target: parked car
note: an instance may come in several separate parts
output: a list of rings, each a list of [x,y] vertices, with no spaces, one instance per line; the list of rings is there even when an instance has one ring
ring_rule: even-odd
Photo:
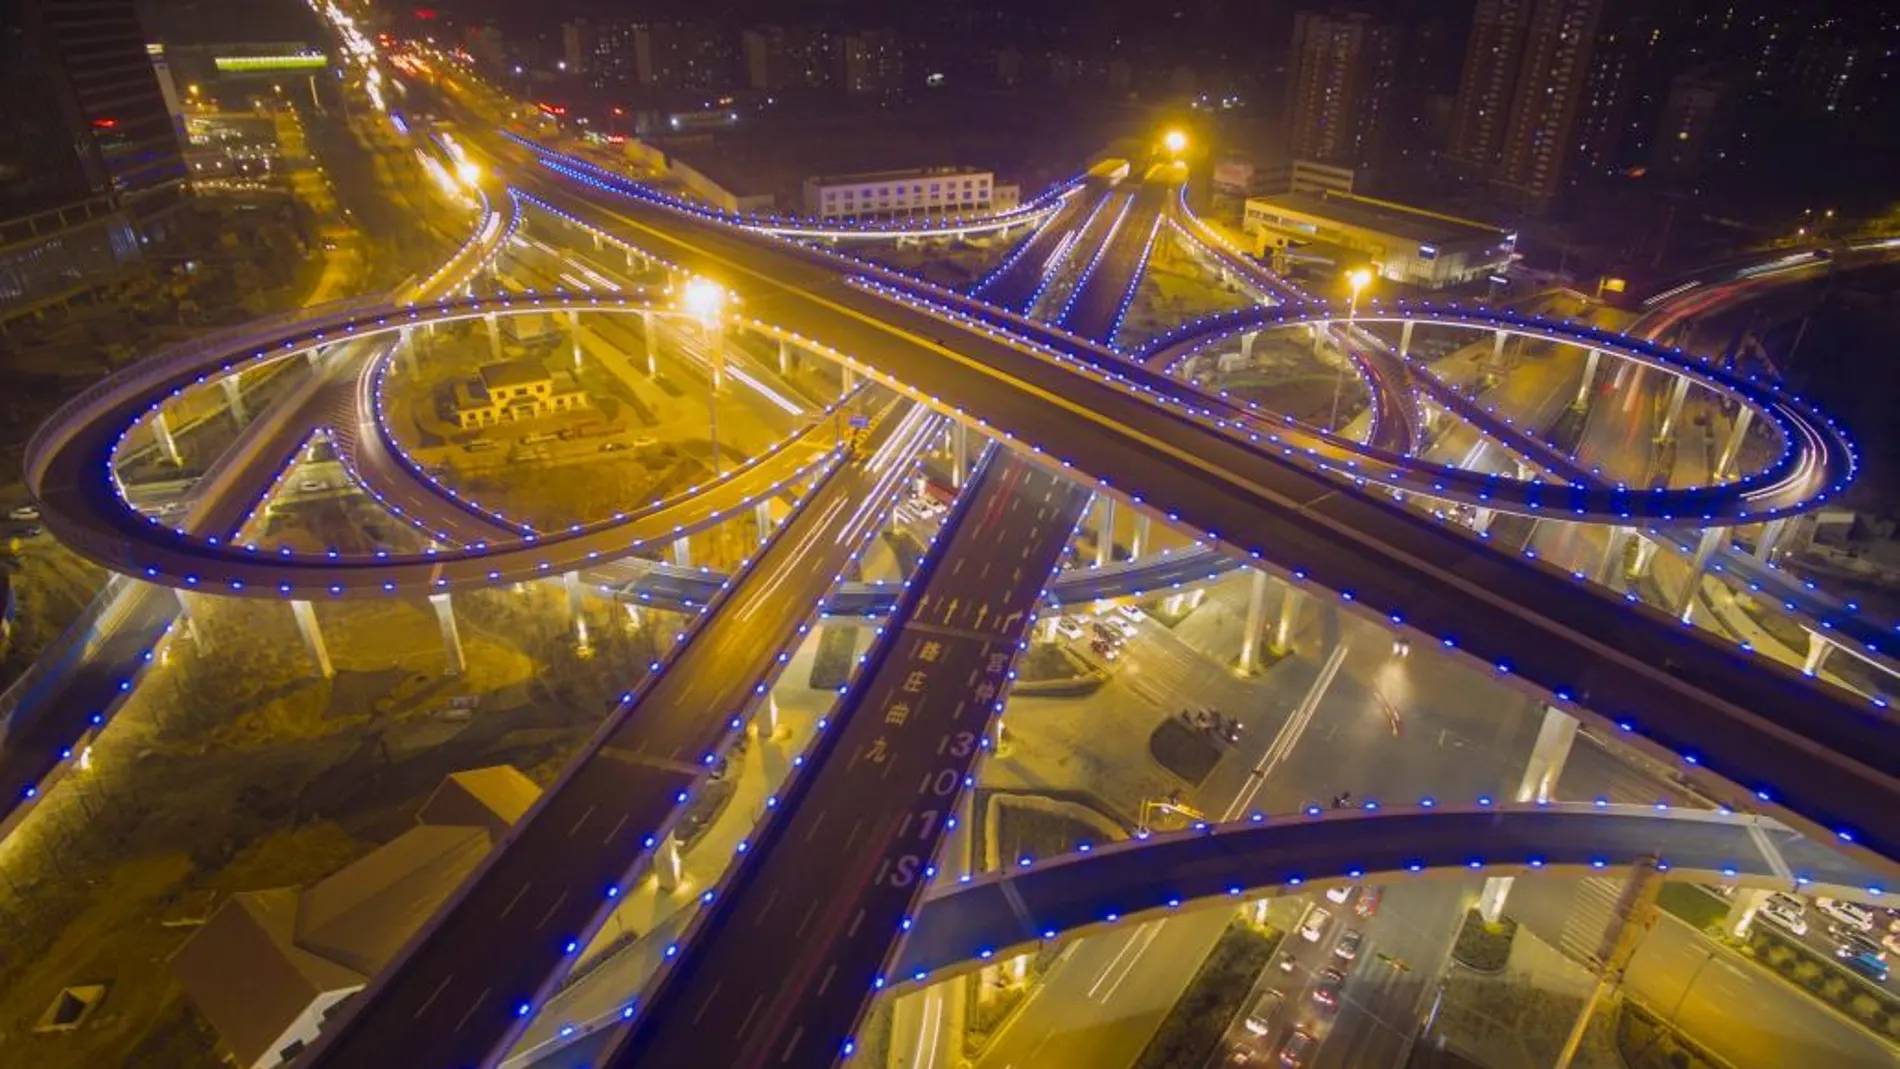
[[[1106,661],[1113,661],[1119,658],[1120,650],[1118,646],[1108,641],[1101,639],[1096,639],[1091,642],[1090,649]]]
[[[1340,993],[1345,980],[1344,974],[1336,968],[1327,968],[1320,971],[1312,991],[1312,999],[1324,1009],[1332,1010],[1337,1008]]]
[[[1864,932],[1871,931],[1874,921],[1874,915],[1870,909],[1858,903],[1827,898],[1816,898],[1815,902],[1818,909],[1823,913],[1844,925],[1850,926]]]
[[[1312,1033],[1302,1029],[1295,1029],[1282,1042],[1278,1057],[1280,1065],[1288,1069],[1298,1069],[1305,1066],[1318,1046],[1318,1040]]]
[[[1298,933],[1302,938],[1310,942],[1318,942],[1331,919],[1330,910],[1316,906],[1308,909],[1299,926]]]
[[[8,514],[9,518],[16,521],[38,521],[41,517],[40,511],[34,505],[21,505],[10,510]]]
[[[1757,916],[1796,936],[1804,935],[1808,928],[1806,921],[1800,912],[1790,908],[1784,903],[1771,900],[1763,904],[1757,911]]]
[[[1272,1030],[1276,1016],[1285,1002],[1285,994],[1278,989],[1268,988],[1258,996],[1243,1023],[1244,1028],[1252,1034],[1264,1036]]]
[[[1844,963],[1848,968],[1878,983],[1885,983],[1889,977],[1889,971],[1886,963],[1874,955],[1862,953],[1847,958]]]
[[[1350,961],[1357,958],[1363,943],[1363,933],[1356,929],[1348,929],[1342,933],[1334,948],[1335,956]]]
[[[1057,633],[1063,637],[1073,641],[1083,638],[1084,632],[1080,622],[1072,617],[1063,616],[1058,618],[1054,626]]]

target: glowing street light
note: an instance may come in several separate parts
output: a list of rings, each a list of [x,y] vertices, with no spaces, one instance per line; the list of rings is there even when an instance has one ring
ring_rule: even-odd
[[[1334,433],[1338,433],[1338,416],[1346,367],[1350,359],[1350,347],[1356,314],[1356,306],[1359,295],[1372,281],[1371,270],[1362,267],[1348,271],[1346,278],[1350,293],[1349,302],[1348,323],[1344,333],[1332,404],[1332,414],[1328,429]]]
[[[722,311],[726,297],[724,289],[717,283],[702,277],[695,277],[687,282],[682,292],[681,303],[684,309],[704,323],[716,322]]]
[[[1170,130],[1164,134],[1162,141],[1163,146],[1170,155],[1177,157],[1184,151],[1187,145],[1187,137],[1185,133],[1178,130]]]
[[[481,168],[475,162],[464,160],[457,163],[454,172],[457,178],[463,185],[472,190],[477,188],[482,177]]]

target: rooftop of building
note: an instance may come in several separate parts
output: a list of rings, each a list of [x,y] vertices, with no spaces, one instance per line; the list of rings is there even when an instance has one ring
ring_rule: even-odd
[[[483,365],[479,370],[480,382],[489,391],[505,388],[516,388],[548,383],[554,377],[541,361],[533,359],[519,359]]]
[[[1511,232],[1487,224],[1376,199],[1326,192],[1297,192],[1248,198],[1248,205],[1260,204],[1287,211],[1330,220],[1352,227],[1383,233],[1424,244],[1485,243],[1503,241]]]
[[[903,168],[849,173],[813,175],[808,181],[821,186],[832,185],[853,185],[873,182],[906,180],[939,177],[985,174],[990,173],[974,167],[962,165],[949,165],[919,168]]]

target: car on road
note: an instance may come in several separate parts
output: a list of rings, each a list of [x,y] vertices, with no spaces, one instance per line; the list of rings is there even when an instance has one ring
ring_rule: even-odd
[[[600,452],[614,452],[623,451],[629,448],[626,442],[612,441],[602,443],[599,449]]]
[[[1242,1042],[1231,1047],[1226,1060],[1226,1065],[1237,1066],[1259,1065],[1261,1061],[1258,1053],[1249,1042]]]
[[[1091,650],[1106,661],[1113,661],[1118,659],[1120,655],[1120,648],[1115,644],[1102,639],[1094,639],[1090,644]]]
[[[1081,639],[1084,634],[1081,624],[1072,617],[1065,616],[1057,618],[1054,628],[1059,635],[1072,641]]]
[[[1850,926],[1864,932],[1871,931],[1874,921],[1874,916],[1871,910],[1858,903],[1827,898],[1816,898],[1815,902],[1818,909],[1823,913],[1844,925]]]
[[[1299,936],[1310,942],[1319,942],[1331,918],[1331,912],[1324,908],[1314,906],[1307,911],[1298,928]]]
[[[1100,613],[1101,619],[1125,638],[1132,638],[1138,635],[1140,612],[1128,606],[1117,605]],[[1133,616],[1127,615],[1133,612]]]
[[[326,484],[319,480],[303,480],[298,485],[298,491],[306,493],[318,492],[326,489]]]
[[[1324,896],[1331,901],[1338,904],[1345,904],[1351,896],[1353,889],[1352,885],[1339,885],[1327,889]]]
[[[1846,967],[1878,983],[1885,983],[1890,976],[1887,964],[1875,955],[1862,953],[1846,958],[1844,962]]]
[[[1374,887],[1365,889],[1354,903],[1354,913],[1361,918],[1370,918],[1376,914],[1379,906],[1382,893],[1380,888]]]
[[[1295,1029],[1282,1042],[1278,1056],[1279,1064],[1286,1069],[1298,1069],[1306,1065],[1319,1044],[1318,1039],[1310,1032],[1303,1029]]]
[[[35,521],[41,518],[40,511],[33,505],[21,505],[11,509],[8,514],[8,518],[15,521]]]
[[[1312,998],[1319,1005],[1329,1010],[1337,1008],[1340,993],[1346,977],[1339,969],[1327,968],[1319,971],[1312,992]]]
[[[1341,935],[1334,947],[1334,956],[1349,961],[1356,959],[1361,949],[1364,937],[1363,932],[1357,929],[1346,929]]]
[[[1886,948],[1869,936],[1853,931],[1836,929],[1837,944],[1835,952],[1836,956],[1844,960],[1860,955],[1870,955],[1884,962],[1886,957]]]
[[[1092,632],[1098,639],[1118,646],[1124,641],[1125,637],[1121,631],[1100,621],[1093,621],[1090,626]]]
[[[1248,1032],[1258,1036],[1267,1035],[1273,1028],[1275,1019],[1285,1002],[1285,993],[1275,988],[1268,988],[1257,997],[1243,1022],[1243,1026]]]
[[[1804,935],[1807,931],[1808,926],[1799,908],[1791,908],[1787,903],[1771,899],[1763,904],[1757,911],[1757,916],[1796,936]]]

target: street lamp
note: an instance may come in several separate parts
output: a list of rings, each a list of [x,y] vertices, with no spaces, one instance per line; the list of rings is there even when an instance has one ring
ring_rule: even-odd
[[[1167,131],[1164,135],[1162,141],[1163,146],[1170,155],[1178,158],[1187,146],[1187,138],[1184,132],[1176,129]]]
[[[718,477],[721,467],[719,441],[717,434],[717,399],[724,386],[724,356],[722,316],[727,297],[726,291],[717,283],[704,277],[694,277],[685,284],[681,293],[681,307],[699,321],[711,369],[711,390],[708,397],[709,422],[711,441],[713,476]]]
[[[478,188],[482,175],[481,167],[472,161],[463,160],[456,164],[454,173],[459,181],[472,192]]]
[[[1349,349],[1356,312],[1356,305],[1360,292],[1368,286],[1372,279],[1372,272],[1364,267],[1348,271],[1346,278],[1350,292],[1348,321],[1341,347],[1340,361],[1336,378],[1329,429],[1336,434],[1345,370],[1350,357]]]

